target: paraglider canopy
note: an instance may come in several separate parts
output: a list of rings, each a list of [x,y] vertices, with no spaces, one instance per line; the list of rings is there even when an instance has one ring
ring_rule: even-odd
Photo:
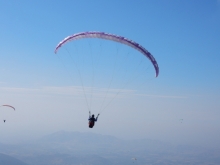
[[[159,73],[159,67],[156,60],[155,59],[151,53],[147,51],[144,47],[133,41],[121,36],[116,35],[103,32],[80,32],[82,33],[77,33],[67,37],[64,39],[57,45],[55,49],[55,53],[57,53],[57,52],[61,46],[70,41],[75,40],[86,38],[98,38],[107,40],[111,40],[117,42],[127,45],[137,50],[147,57],[150,60],[154,67],[156,72],[156,77],[158,77]]]
[[[13,106],[9,105],[1,105],[4,106],[9,107],[15,110],[15,108]]]

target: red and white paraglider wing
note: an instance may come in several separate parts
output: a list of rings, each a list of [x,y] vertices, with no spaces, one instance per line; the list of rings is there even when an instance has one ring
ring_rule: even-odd
[[[156,60],[155,59],[151,53],[147,51],[144,47],[135,42],[124,37],[112,34],[101,32],[83,32],[81,33],[74,34],[72,35],[67,37],[60,42],[57,46],[55,50],[55,53],[57,53],[60,47],[66,43],[70,41],[86,38],[97,38],[114,41],[117,42],[127,45],[139,51],[140,52],[150,60],[153,65],[155,69],[156,74],[156,78],[159,74],[159,67]]]

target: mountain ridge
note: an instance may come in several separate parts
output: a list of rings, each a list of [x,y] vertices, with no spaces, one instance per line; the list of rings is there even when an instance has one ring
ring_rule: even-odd
[[[20,160],[11,156],[1,153],[0,154],[0,165],[29,165]]]

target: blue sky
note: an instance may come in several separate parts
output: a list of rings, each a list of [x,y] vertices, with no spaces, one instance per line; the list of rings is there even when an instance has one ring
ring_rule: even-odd
[[[102,31],[123,36],[138,42],[153,54],[159,64],[160,70],[159,77],[148,82],[141,86],[141,90],[134,92],[137,88],[126,88],[126,92],[133,93],[128,96],[116,100],[102,116],[94,132],[114,135],[119,137],[144,138],[152,138],[169,141],[169,139],[177,143],[204,144],[205,139],[211,139],[204,145],[211,146],[220,145],[219,123],[220,105],[218,101],[220,97],[220,62],[220,0],[197,0],[193,1],[187,0],[182,1],[170,0],[152,0],[139,2],[135,1],[103,1],[99,0],[93,1],[84,0],[76,1],[67,0],[63,1],[12,1],[0,1],[0,43],[1,47],[0,54],[0,75],[1,104],[12,104],[18,109],[13,118],[15,122],[5,126],[1,124],[0,128],[6,132],[5,137],[2,137],[2,142],[10,136],[13,137],[13,132],[19,133],[28,138],[30,129],[34,131],[37,136],[62,129],[73,131],[91,131],[84,127],[88,112],[80,109],[84,109],[85,100],[78,100],[81,96],[80,90],[69,76],[60,59],[54,53],[55,46],[67,36],[76,33],[86,31]],[[109,119],[115,118],[112,130],[107,132]],[[182,125],[176,124],[180,118],[184,118]],[[133,124],[129,124],[127,119],[133,120]],[[69,116],[75,116],[75,121]],[[14,124],[19,121],[15,129]],[[47,126],[48,120],[52,123]],[[120,133],[122,128],[125,134]],[[42,125],[40,130],[38,124]],[[128,124],[130,129],[126,128]],[[71,72],[71,68],[67,68]],[[62,124],[58,123],[58,119]]]

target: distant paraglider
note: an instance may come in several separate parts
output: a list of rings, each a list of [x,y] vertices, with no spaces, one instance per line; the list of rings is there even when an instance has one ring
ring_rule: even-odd
[[[133,157],[135,158],[132,158],[133,163],[135,163],[137,160],[137,158]]]
[[[7,108],[7,111],[10,109],[13,109],[15,112],[15,108],[13,106],[9,105],[3,105],[1,106],[2,108],[5,107]],[[4,124],[6,121],[5,117],[3,120]],[[9,108],[9,109],[8,109],[8,108]]]

